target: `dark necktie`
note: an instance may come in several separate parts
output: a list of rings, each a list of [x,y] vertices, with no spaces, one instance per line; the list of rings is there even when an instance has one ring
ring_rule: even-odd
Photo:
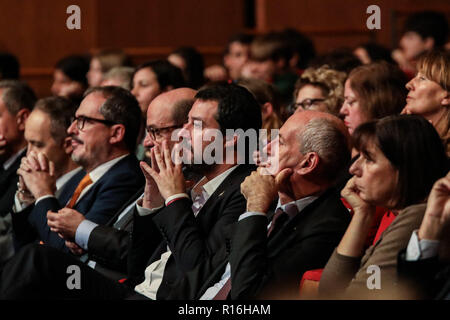
[[[298,212],[298,208],[295,204],[291,204],[286,206],[285,211],[281,207],[277,208],[277,209],[272,220],[272,222],[267,232],[267,237],[269,237],[275,230],[279,230],[286,222],[289,218],[290,214],[294,214]],[[228,295],[231,290],[231,276],[223,286],[213,298],[212,300],[226,300]]]

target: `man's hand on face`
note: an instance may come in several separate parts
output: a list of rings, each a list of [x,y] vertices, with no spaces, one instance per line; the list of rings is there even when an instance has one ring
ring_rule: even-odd
[[[74,240],[76,231],[79,225],[85,218],[82,214],[75,210],[68,208],[62,208],[57,212],[47,211],[47,222],[49,227],[51,231],[57,233],[66,240]]]
[[[278,194],[278,191],[275,179],[273,176],[264,171],[266,169],[259,167],[257,171],[253,171],[250,176],[247,176],[244,181],[241,185],[241,192],[247,201],[247,212],[255,212],[266,213],[268,210],[271,204],[276,198]]]
[[[162,150],[157,146],[152,148],[152,166],[145,165],[141,165],[145,170],[145,174],[149,175],[153,179],[157,186],[162,197],[165,199],[173,195],[186,192],[184,176],[183,175],[181,163],[175,164],[172,162],[171,153],[168,146],[167,141],[163,141]]]
[[[141,160],[140,166],[146,180],[146,184],[145,184],[143,201],[142,206],[145,208],[156,208],[164,205],[164,199],[161,195],[159,191],[158,187],[154,179],[149,173],[149,170],[152,168],[145,162]],[[153,166],[156,162],[153,151],[149,151],[149,157]],[[159,170],[156,171],[159,173]]]
[[[17,171],[17,174],[22,177],[24,183],[27,189],[31,192],[35,199],[39,198],[46,195],[54,195],[56,188],[56,178],[54,174],[54,166],[53,162],[49,161],[45,155],[46,154],[31,152],[27,157],[22,158],[20,167]]]

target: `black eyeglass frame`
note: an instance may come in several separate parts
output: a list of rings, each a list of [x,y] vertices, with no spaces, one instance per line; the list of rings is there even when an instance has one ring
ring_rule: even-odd
[[[167,131],[166,132],[171,129],[183,128],[183,124],[178,124],[176,125],[168,126],[166,127],[156,128],[148,126],[146,128],[146,132],[150,135],[153,140],[156,140],[156,135],[161,136],[161,132],[163,131]]]
[[[72,124],[75,120],[77,122],[76,124],[79,131],[83,130],[85,125],[86,121],[96,122],[101,123],[105,125],[110,126],[117,124],[116,122],[110,120],[102,119],[98,119],[85,116],[80,116],[76,117],[72,117],[71,120]]]

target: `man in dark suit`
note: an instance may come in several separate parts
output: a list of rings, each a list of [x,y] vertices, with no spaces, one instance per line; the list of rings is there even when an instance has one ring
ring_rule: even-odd
[[[180,164],[171,164],[169,148],[166,141],[152,149],[152,167],[140,162],[147,178],[143,199],[138,201],[134,216],[131,248],[128,254],[129,278],[125,285],[119,284],[89,270],[83,265],[50,249],[31,247],[8,263],[1,275],[2,297],[16,298],[29,294],[28,288],[44,281],[47,285],[41,286],[38,294],[42,297],[58,296],[72,298],[127,298],[136,291],[138,296],[153,299],[163,299],[169,285],[174,284],[181,276],[214,253],[223,243],[225,230],[245,209],[245,201],[240,192],[240,184],[255,167],[247,164],[240,165],[248,155],[240,152],[238,142],[245,137],[247,129],[257,130],[261,125],[261,114],[260,107],[249,91],[236,85],[215,85],[200,91],[189,114],[188,122],[179,133],[188,143],[188,148],[183,150],[193,158],[202,157],[215,141],[215,150],[221,159],[209,165],[205,162],[194,164],[191,169],[203,173],[204,177],[192,188],[191,197],[186,193],[186,185]],[[64,270],[68,263],[78,265],[83,273],[81,290],[69,290],[61,285],[67,275],[57,270]],[[221,141],[218,135],[212,143],[210,138],[201,138],[209,132],[226,134],[226,129],[239,129]],[[17,282],[12,279],[25,273],[29,274],[28,282]],[[162,153],[166,158],[166,167],[160,163]],[[46,266],[50,262],[51,268],[41,268],[36,265]],[[200,143],[196,144],[199,137]]]
[[[215,299],[220,300],[229,297],[233,299],[293,299],[297,297],[299,283],[302,275],[305,271],[324,267],[329,257],[344,233],[350,221],[350,214],[340,201],[339,190],[335,190],[334,183],[340,171],[344,170],[350,158],[348,135],[341,121],[330,114],[312,111],[305,111],[292,115],[280,130],[279,136],[268,145],[270,167],[261,167],[245,180],[240,188],[247,201],[247,212],[241,215],[231,235],[227,238],[228,244],[222,247],[213,257],[190,272],[171,289],[168,299]],[[271,203],[278,197],[275,215],[270,214]]]
[[[36,230],[44,244],[68,251],[64,240],[73,240],[75,236],[75,230],[60,232],[66,225],[77,225],[85,218],[99,224],[106,224],[117,210],[133,195],[138,191],[143,184],[144,179],[137,160],[134,154],[139,128],[136,124],[141,123],[141,113],[136,99],[127,90],[117,87],[97,87],[88,90],[81,104],[75,114],[74,120],[67,130],[71,140],[73,161],[82,167],[86,174],[74,190],[68,203],[61,203],[54,195],[54,185],[51,181],[51,165],[41,152],[35,157],[28,156],[23,162],[18,172],[22,177],[26,185],[36,200],[35,205],[29,217],[30,222]],[[37,183],[44,180],[48,183]]]
[[[0,264],[10,258],[14,252],[12,237],[12,225],[10,211],[14,202],[14,194],[17,187],[18,177],[16,172],[19,167],[21,158],[26,154],[26,142],[24,138],[24,132],[26,119],[33,108],[36,101],[35,95],[31,88],[24,83],[14,80],[4,80],[0,82],[0,250]]]
[[[446,176],[436,181],[428,198],[426,211],[419,230],[414,231],[406,249],[401,251],[398,256],[398,268],[399,276],[409,283],[409,287],[405,288],[405,298],[410,299],[450,299],[450,273],[449,254],[450,238],[449,234],[450,210],[450,171]]]
[[[76,111],[76,107],[67,99],[60,97],[48,97],[38,101],[26,122],[25,129],[25,138],[27,142],[27,155],[35,157],[41,151],[54,165],[54,175],[50,177],[54,180],[56,190],[55,194],[61,202],[65,203],[68,201],[76,186],[85,174],[77,164],[73,162],[70,156],[72,152],[71,139],[67,134],[67,130]],[[22,179],[20,179],[18,191],[16,192],[11,214],[14,233],[14,239],[16,251],[22,246],[37,239],[37,235],[35,230],[28,220],[29,215],[33,209],[35,199],[26,187]],[[44,181],[40,180],[35,183],[47,183]]]
[[[3,217],[10,211],[14,201],[14,196],[18,179],[16,172],[20,165],[20,161],[22,157],[26,152],[26,141],[24,137],[25,123],[36,101],[36,96],[29,86],[21,82],[13,80],[5,80],[0,82],[0,179],[0,216]]]

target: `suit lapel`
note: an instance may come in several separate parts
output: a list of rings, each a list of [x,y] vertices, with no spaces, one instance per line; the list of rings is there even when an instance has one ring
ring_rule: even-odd
[[[204,205],[198,213],[197,218],[204,215],[204,213],[209,211],[213,207],[225,196],[230,189],[230,186],[234,186],[242,180],[242,175],[248,176],[251,171],[255,169],[250,166],[242,165],[238,165],[238,167],[233,170],[224,180],[213,193],[208,199]]]
[[[107,224],[109,226],[114,226],[115,228],[122,229],[126,225],[130,218],[133,214],[133,209],[135,208],[132,208],[122,217],[120,225],[115,225],[120,214],[130,205],[134,202],[143,194],[144,190],[144,186],[136,193],[122,206],[110,220]]]

